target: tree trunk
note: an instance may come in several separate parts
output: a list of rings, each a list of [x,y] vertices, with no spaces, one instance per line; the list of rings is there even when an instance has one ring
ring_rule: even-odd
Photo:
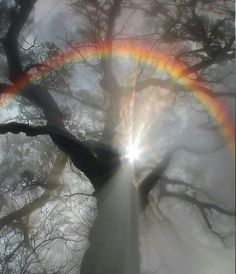
[[[84,256],[80,271],[81,274],[140,274],[140,269],[139,240],[138,233],[138,214],[139,212],[137,194],[137,190],[133,183],[130,182],[129,177],[129,171],[121,168],[114,177],[108,182],[106,187],[97,194],[97,216],[89,233],[89,246]]]

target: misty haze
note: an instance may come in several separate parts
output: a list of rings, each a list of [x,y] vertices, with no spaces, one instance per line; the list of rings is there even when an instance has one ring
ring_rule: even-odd
[[[0,0],[0,273],[7,274],[235,274],[235,123],[235,2],[231,0]]]

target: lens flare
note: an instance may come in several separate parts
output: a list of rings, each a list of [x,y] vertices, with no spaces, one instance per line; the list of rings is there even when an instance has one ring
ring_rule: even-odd
[[[131,164],[137,161],[140,161],[143,156],[144,147],[146,142],[147,134],[152,124],[152,117],[154,105],[153,96],[152,92],[146,93],[146,96],[142,96],[140,99],[135,88],[137,80],[138,75],[139,61],[133,63],[126,80],[126,86],[134,87],[129,91],[122,95],[120,99],[120,121],[119,128],[122,134],[119,137],[118,143],[121,149],[124,159],[128,160]]]
[[[130,163],[134,163],[132,162],[136,161],[140,160],[141,150],[141,149],[138,144],[137,142],[133,142],[135,143],[131,143],[127,146],[125,158],[126,157]]]

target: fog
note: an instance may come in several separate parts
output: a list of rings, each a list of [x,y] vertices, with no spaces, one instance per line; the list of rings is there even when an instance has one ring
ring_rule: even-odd
[[[140,274],[233,274],[235,270],[235,156],[232,150],[234,142],[224,135],[226,126],[234,130],[235,96],[235,47],[233,5],[232,1],[141,1],[97,1],[37,0],[19,32],[17,52],[6,38],[15,22],[21,20],[20,12],[28,9],[24,0],[17,4],[15,19],[8,16],[7,1],[1,1],[0,14],[6,14],[6,20],[0,21],[1,33],[0,63],[0,179],[0,253],[1,273],[23,273]],[[139,58],[134,60],[126,56],[116,56],[113,45],[122,42],[139,46],[154,52],[160,50],[168,60],[174,60],[183,71],[179,79],[174,79],[165,67],[162,71]],[[80,50],[99,47],[103,43],[108,45],[108,55],[95,54],[91,59],[85,56],[75,61],[54,68],[46,67],[48,59],[64,58],[65,53],[72,49]],[[222,103],[218,116],[225,114],[224,121],[220,124],[210,108],[194,96],[199,90],[190,90],[188,86],[181,83],[181,77],[208,89],[213,101]],[[16,91],[5,100],[6,85],[16,86]],[[21,76],[20,72],[28,77],[26,86],[20,87],[17,81]],[[31,81],[40,68],[45,69],[37,80]],[[16,56],[15,61],[15,71],[11,61],[12,56]],[[57,115],[58,108],[62,113],[62,118]]]

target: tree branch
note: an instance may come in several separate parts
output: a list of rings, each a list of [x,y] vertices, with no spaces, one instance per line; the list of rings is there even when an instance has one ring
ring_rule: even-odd
[[[98,144],[97,148],[99,149],[97,155],[94,155],[92,151],[97,151],[95,144],[90,148],[77,139],[71,134],[67,131],[50,126],[40,126],[34,127],[29,125],[13,122],[9,123],[0,125],[0,134],[5,134],[9,132],[15,134],[24,133],[28,136],[49,135],[54,143],[56,145],[67,155],[70,157],[74,165],[83,172],[90,180],[95,190],[100,190],[102,186],[106,183],[106,179],[108,179],[118,167],[120,162],[119,158],[119,154],[107,146],[100,146],[101,148],[100,150]]]
[[[156,166],[158,167],[153,168],[151,172],[145,177],[139,185],[138,188],[139,195],[142,209],[145,209],[148,204],[148,197],[153,188],[159,184],[160,180],[160,179],[164,178],[163,175],[165,171],[168,167],[175,153],[180,151],[184,151],[192,153],[203,154],[208,154],[216,151],[224,146],[224,144],[220,144],[219,146],[209,149],[202,149],[192,148],[182,145],[176,146],[169,151],[161,162],[161,163]],[[170,180],[168,180],[168,183],[170,183]]]
[[[230,216],[235,216],[235,212],[233,211],[228,210],[221,207],[216,204],[205,202],[200,201],[197,199],[185,193],[179,192],[171,192],[166,190],[166,188],[163,188],[161,193],[160,196],[161,197],[171,197],[183,200],[196,206],[197,206],[207,226],[210,230],[212,230],[212,226],[206,212],[206,210],[212,211],[213,210],[225,215]]]
[[[36,1],[37,0],[17,0],[16,2],[16,6],[10,9],[10,26],[8,31],[7,34],[3,40],[3,45],[6,55],[8,63],[9,69],[9,77],[10,81],[14,82],[18,76],[24,73],[21,62],[20,58],[20,54],[18,46],[18,41],[19,35],[31,12]]]
[[[17,210],[5,216],[0,219],[0,230],[6,225],[8,225],[26,216],[29,216],[31,213],[45,205],[49,200],[53,194],[57,187],[59,182],[59,178],[62,172],[66,162],[67,158],[63,155],[59,155],[59,156],[55,162],[55,163],[48,176],[48,180],[47,187],[43,194],[38,198],[28,204]]]
[[[159,165],[150,172],[143,180],[139,185],[138,188],[138,190],[141,206],[142,209],[145,209],[148,204],[148,198],[149,194],[153,188],[157,185],[164,172],[167,168],[169,165],[172,158],[172,153],[167,153],[166,155]]]

